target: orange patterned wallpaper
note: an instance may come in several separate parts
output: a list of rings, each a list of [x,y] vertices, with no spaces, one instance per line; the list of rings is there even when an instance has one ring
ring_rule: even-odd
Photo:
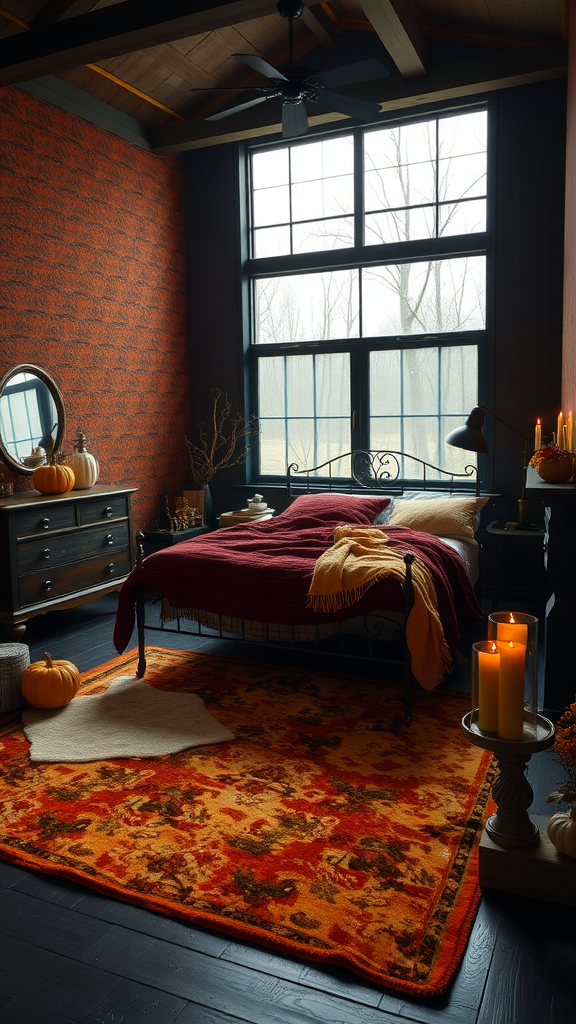
[[[100,482],[138,487],[133,500],[135,527],[140,528],[160,514],[161,493],[180,494],[187,479],[183,437],[188,430],[188,379],[182,178],[179,157],[158,157],[15,87],[0,90],[0,173],[1,183],[0,232],[3,256],[0,278],[0,376],[20,361],[42,366],[57,380],[65,401],[69,451],[78,426],[82,427],[101,466]],[[4,468],[4,479],[13,481],[15,490],[30,488],[30,478]]]

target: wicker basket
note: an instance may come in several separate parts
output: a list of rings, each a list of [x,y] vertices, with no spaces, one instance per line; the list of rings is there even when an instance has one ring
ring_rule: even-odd
[[[21,688],[21,681],[23,673],[30,663],[30,653],[27,645],[20,643],[5,643],[0,645],[0,712],[5,712],[27,706],[27,702],[22,695]]]
[[[547,482],[552,483],[556,483],[567,482],[573,476],[574,468],[574,457],[568,454],[560,458],[544,459],[539,463],[537,469],[538,475]]]

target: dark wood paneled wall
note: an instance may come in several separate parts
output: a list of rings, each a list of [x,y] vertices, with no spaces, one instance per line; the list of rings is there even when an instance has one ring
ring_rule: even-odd
[[[182,178],[179,158],[155,156],[18,88],[0,90],[0,146],[2,267],[0,278],[0,375],[19,362],[39,364],[54,376],[63,392],[70,440],[81,425],[101,463],[101,482],[138,487],[134,502],[136,528],[159,514],[161,492],[181,493],[185,469],[184,436],[188,428],[188,379]],[[12,479],[17,490],[30,488],[30,478],[4,470],[6,479]]]

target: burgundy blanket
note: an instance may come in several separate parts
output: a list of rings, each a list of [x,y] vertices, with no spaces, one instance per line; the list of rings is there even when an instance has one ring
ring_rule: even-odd
[[[143,584],[147,596],[162,596],[175,608],[195,608],[253,621],[283,624],[319,624],[338,621],[374,610],[403,611],[403,605],[400,584],[389,578],[375,584],[355,606],[334,613],[315,613],[306,608],[307,595],[315,564],[319,556],[332,545],[335,526],[351,523],[373,526],[373,516],[342,515],[339,508],[328,514],[316,515],[301,497],[283,513],[273,519],[216,531],[152,554],[145,559],[141,569],[135,568],[121,589],[114,634],[114,646],[121,653],[130,641],[134,625],[136,588]],[[410,551],[429,568],[436,588],[438,607],[446,639],[451,649],[457,645],[461,626],[478,618],[482,614],[467,575],[456,552],[434,536],[400,527],[381,526],[392,547],[404,553]]]

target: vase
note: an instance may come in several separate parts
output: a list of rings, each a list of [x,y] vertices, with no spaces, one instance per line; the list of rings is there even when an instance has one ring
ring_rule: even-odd
[[[539,464],[537,468],[538,475],[547,482],[552,483],[560,483],[567,482],[573,476],[574,466],[574,458],[571,454],[567,454],[558,459],[543,459]]]

